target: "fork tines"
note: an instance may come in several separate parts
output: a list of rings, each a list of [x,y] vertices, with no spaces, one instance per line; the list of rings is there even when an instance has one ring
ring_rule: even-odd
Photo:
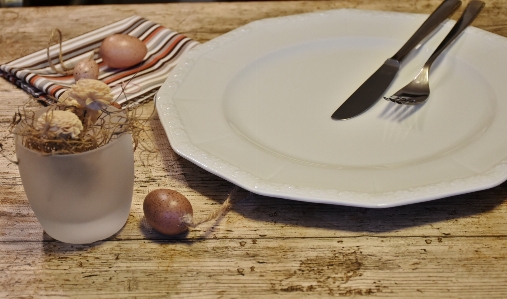
[[[410,105],[415,104],[416,101],[411,97],[406,97],[393,95],[393,96],[388,97],[384,97],[383,96],[384,100],[392,102],[397,104],[406,105]]]

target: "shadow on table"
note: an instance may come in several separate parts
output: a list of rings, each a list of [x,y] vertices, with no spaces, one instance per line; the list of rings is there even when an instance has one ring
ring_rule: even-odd
[[[483,214],[496,208],[505,201],[507,184],[494,190],[501,190],[504,195],[495,195],[490,191],[483,191],[486,195],[469,194],[440,199],[428,202],[384,209],[372,209],[299,202],[275,198],[256,196],[251,200],[237,206],[233,209],[245,217],[257,220],[285,224],[285,225],[332,229],[354,232],[367,233],[381,233],[390,232],[412,227],[416,227],[455,219],[471,217],[479,217]]]
[[[479,217],[483,214],[493,210],[502,204],[507,199],[507,182],[494,188],[477,192],[449,197],[421,203],[382,209],[374,209],[302,202],[278,198],[254,195],[235,205],[232,209],[244,217],[259,221],[295,226],[322,228],[364,233],[380,233],[396,231],[401,229],[426,225],[460,218]],[[190,185],[195,190],[206,196],[215,192],[212,186]]]

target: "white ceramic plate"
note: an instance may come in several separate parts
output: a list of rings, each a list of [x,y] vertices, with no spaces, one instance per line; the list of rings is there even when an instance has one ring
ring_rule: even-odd
[[[205,169],[255,193],[303,201],[378,208],[419,202],[493,187],[507,179],[507,39],[471,26],[433,66],[430,76],[431,96],[426,104],[416,107],[401,106],[381,100],[372,108],[356,118],[344,121],[333,121],[330,116],[347,97],[389,57],[393,56],[425,19],[427,15],[343,9],[262,20],[246,25],[198,47],[189,53],[159,91],[156,106],[173,150]],[[392,94],[411,80],[455,22],[449,20],[428,40],[404,61],[400,72],[386,94]]]

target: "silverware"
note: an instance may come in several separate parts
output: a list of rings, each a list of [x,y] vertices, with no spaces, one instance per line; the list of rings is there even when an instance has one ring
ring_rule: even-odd
[[[384,99],[398,104],[409,105],[416,105],[424,103],[428,98],[430,93],[429,82],[429,73],[431,65],[442,52],[468,27],[479,14],[485,5],[483,1],[471,1],[460,18],[437,48],[432,54],[414,80],[401,89],[393,95],[389,97],[384,97]]]
[[[332,115],[332,119],[339,120],[345,120],[356,116],[362,113],[371,107],[382,95],[389,86],[394,78],[400,67],[400,63],[413,48],[414,48],[455,10],[461,5],[461,0],[446,0],[433,12],[412,36],[393,57],[387,59],[385,63],[358,88]]]

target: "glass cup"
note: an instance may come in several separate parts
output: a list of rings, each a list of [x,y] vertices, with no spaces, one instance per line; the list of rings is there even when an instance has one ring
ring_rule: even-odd
[[[119,231],[127,221],[129,214],[133,195],[134,175],[134,158],[131,134],[125,133],[120,137],[99,148],[84,153],[61,155],[43,155],[27,148],[21,144],[21,138],[16,138],[16,152],[21,179],[30,205],[41,225],[48,235],[62,242],[77,244],[83,244],[90,243],[110,237]]]

